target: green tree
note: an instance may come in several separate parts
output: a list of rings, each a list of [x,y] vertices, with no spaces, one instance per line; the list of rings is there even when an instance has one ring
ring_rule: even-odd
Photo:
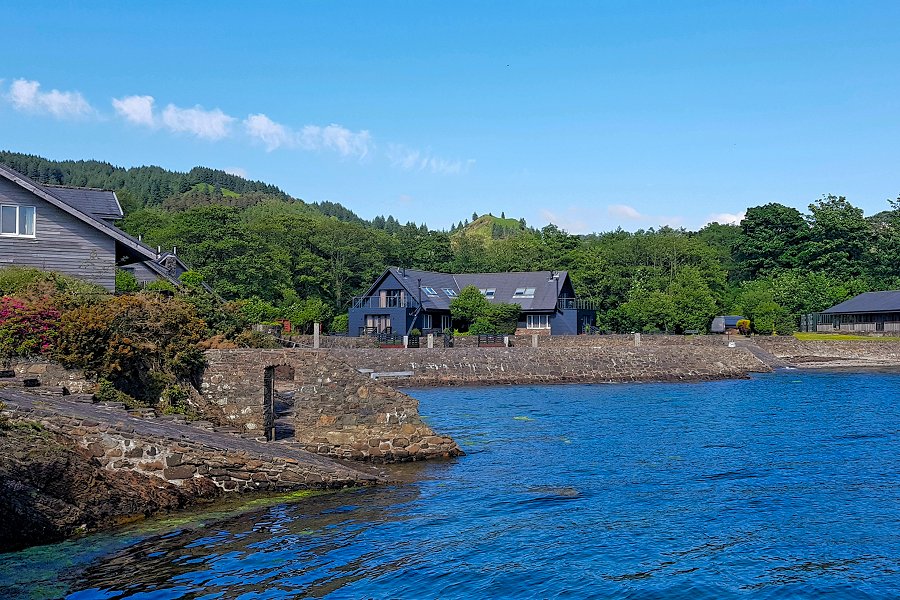
[[[741,225],[743,235],[736,248],[738,259],[748,277],[753,278],[760,274],[766,274],[776,270],[793,268],[800,265],[799,257],[803,254],[809,235],[809,226],[801,213],[796,209],[775,203],[771,203],[763,206],[748,208]]]

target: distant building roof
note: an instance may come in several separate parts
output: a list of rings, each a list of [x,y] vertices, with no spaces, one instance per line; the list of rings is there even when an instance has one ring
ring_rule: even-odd
[[[105,190],[86,188],[78,188],[66,186],[42,185],[44,189],[67,204],[83,212],[102,219],[119,219],[123,217],[123,212],[114,192]]]
[[[842,314],[859,313],[882,312],[900,312],[900,290],[894,290],[890,291],[868,292],[860,294],[846,301],[827,309],[821,312],[827,314]]]
[[[412,297],[418,299],[422,287],[421,298],[424,309],[449,310],[450,303],[463,288],[473,286],[483,291],[492,290],[486,297],[489,301],[496,303],[518,303],[524,311],[553,311],[557,305],[558,294],[563,288],[568,276],[566,271],[507,272],[467,274],[452,274],[390,267],[385,274],[390,273],[395,277]],[[381,281],[381,276],[366,295],[370,295]],[[427,294],[423,288],[429,288],[434,291],[434,295]],[[447,289],[452,291],[453,295],[446,294]],[[525,292],[517,295],[516,291]]]

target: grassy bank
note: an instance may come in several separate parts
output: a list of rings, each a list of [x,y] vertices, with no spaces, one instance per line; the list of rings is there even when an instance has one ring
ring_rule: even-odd
[[[893,342],[900,341],[900,337],[894,336],[867,336],[848,334],[817,333],[809,332],[798,332],[794,334],[795,338],[801,341],[858,341],[881,342]]]

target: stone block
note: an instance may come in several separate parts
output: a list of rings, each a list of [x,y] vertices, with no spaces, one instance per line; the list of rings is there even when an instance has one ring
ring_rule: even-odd
[[[163,470],[163,477],[168,480],[188,479],[193,477],[196,472],[196,468],[191,465],[181,465],[177,466],[169,467]]]

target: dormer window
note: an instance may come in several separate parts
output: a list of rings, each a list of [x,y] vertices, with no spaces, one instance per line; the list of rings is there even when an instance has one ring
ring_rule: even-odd
[[[453,298],[457,297],[457,293],[454,289],[448,288],[442,288],[442,290],[449,298]]]
[[[0,205],[0,235],[8,236],[29,237],[35,237],[35,229],[36,209],[32,206]]]
[[[432,297],[437,297],[438,295],[434,288],[430,287],[424,287],[424,286],[421,288],[427,296]]]
[[[517,288],[514,293],[513,298],[534,298],[536,288],[530,287],[532,288],[526,288]]]
[[[485,298],[489,299],[493,299],[497,290],[494,288],[483,288],[479,290]]]

